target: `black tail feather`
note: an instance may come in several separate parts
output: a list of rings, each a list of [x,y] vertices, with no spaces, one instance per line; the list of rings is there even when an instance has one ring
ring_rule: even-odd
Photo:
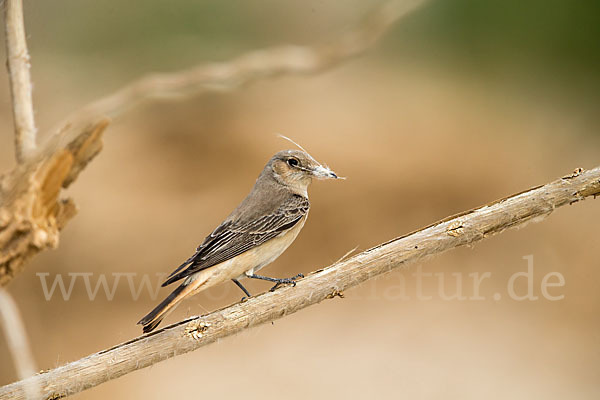
[[[147,325],[144,325],[143,328],[143,333],[148,333],[152,331],[162,322],[162,318],[161,318],[153,321]]]
[[[161,316],[157,318],[167,306],[169,306],[176,297],[185,289],[186,285],[183,284],[178,287],[157,306],[150,312],[140,320],[137,324],[143,325],[143,332],[146,333],[150,332],[156,328],[160,323],[166,314]]]

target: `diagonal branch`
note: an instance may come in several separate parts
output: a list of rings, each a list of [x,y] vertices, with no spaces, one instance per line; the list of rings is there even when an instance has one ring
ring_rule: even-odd
[[[249,52],[227,62],[203,64],[190,69],[173,73],[158,73],[147,75],[100,99],[93,102],[71,115],[54,130],[62,135],[77,134],[82,128],[101,118],[109,118],[115,120],[135,106],[150,100],[180,100],[206,92],[233,90],[261,79],[285,75],[318,73],[346,61],[367,51],[399,20],[426,2],[426,0],[399,0],[385,2],[368,14],[355,26],[338,36],[326,42],[312,46],[300,46],[292,45],[273,47]]]
[[[298,282],[296,287],[285,287],[273,292],[269,292],[200,317],[193,317],[162,329],[41,374],[0,388],[0,400],[8,399],[19,400],[24,399],[26,386],[33,383],[39,384],[46,399],[55,399],[71,395],[172,357],[189,352],[245,329],[275,320],[327,299],[342,295],[343,290],[350,288],[378,275],[454,248],[477,242],[510,228],[522,226],[531,221],[540,221],[559,207],[577,202],[587,197],[600,195],[600,167],[586,171],[578,169],[572,174],[555,181],[450,217],[407,235],[395,239],[325,268],[316,271]]]
[[[27,47],[23,16],[22,0],[6,0],[4,5],[5,33],[7,53],[7,64],[12,100],[13,116],[15,127],[15,146],[17,162],[23,163],[35,153],[36,147],[36,133],[32,97],[32,87],[30,73],[30,59]]]

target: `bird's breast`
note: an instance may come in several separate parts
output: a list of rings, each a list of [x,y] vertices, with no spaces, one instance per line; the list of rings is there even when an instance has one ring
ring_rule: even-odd
[[[308,214],[305,214],[293,227],[274,238],[257,247],[249,252],[253,251],[255,260],[253,267],[246,270],[244,273],[251,274],[257,271],[263,267],[269,264],[279,257],[291,244],[295,240],[306,221]]]

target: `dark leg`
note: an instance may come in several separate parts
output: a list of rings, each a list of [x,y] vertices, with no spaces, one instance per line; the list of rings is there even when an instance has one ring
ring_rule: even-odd
[[[246,288],[236,279],[232,279],[232,280],[246,295],[246,297],[243,297],[242,300],[243,301],[248,298],[252,296]]]
[[[305,277],[304,276],[304,275],[300,273],[290,278],[273,278],[254,274],[250,275],[247,275],[248,278],[259,279],[268,281],[273,282],[275,282],[275,285],[269,291],[273,291],[283,284],[292,284],[294,287],[296,284],[296,279]]]

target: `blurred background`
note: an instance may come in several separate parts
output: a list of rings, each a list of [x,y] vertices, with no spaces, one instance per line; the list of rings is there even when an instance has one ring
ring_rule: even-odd
[[[73,273],[89,273],[92,286],[103,275],[112,288],[116,274],[129,273],[138,288],[145,276],[155,289],[159,274],[171,273],[247,194],[264,164],[274,152],[291,146],[275,134],[290,136],[348,180],[314,183],[311,188],[311,215],[302,233],[288,251],[263,272],[279,278],[328,266],[354,247],[363,250],[452,214],[566,175],[577,167],[590,168],[600,165],[600,3],[594,1],[529,0],[521,1],[433,0],[398,23],[369,53],[318,75],[271,78],[232,92],[207,94],[180,102],[154,103],[137,109],[107,129],[104,149],[68,191],[81,209],[63,232],[59,249],[39,255],[8,287],[21,309],[39,369],[51,369],[141,334],[136,322],[170,292],[162,288],[154,300],[146,288],[135,300],[126,278],[121,278],[110,301],[102,288],[92,301],[81,276],[75,280],[70,298],[65,300],[58,289],[47,301],[39,274],[46,273],[48,286],[60,275],[68,286]],[[600,395],[600,274],[597,254],[600,202],[589,200],[559,210],[541,223],[505,232],[472,248],[457,249],[418,266],[393,272],[345,293],[345,298],[328,301],[283,319],[77,394],[78,399],[191,397],[250,398],[430,398],[597,399]],[[113,1],[54,0],[25,3],[38,127],[45,133],[72,111],[146,73],[184,69],[203,62],[227,60],[249,50],[276,45],[321,43],[355,24],[380,1],[235,1],[145,0]],[[222,284],[187,301],[165,320],[167,324],[239,301],[242,294],[233,284]],[[0,79],[0,171],[14,166],[12,120],[7,78]],[[533,256],[532,286],[538,301],[518,301],[508,297],[507,284],[513,274],[526,271],[529,255]],[[0,340],[0,385],[15,381],[16,375],[3,336]],[[551,296],[565,296],[554,302],[541,295],[542,279],[550,272],[562,274],[566,285],[549,289]],[[483,300],[473,300],[472,273],[490,274],[479,289]],[[417,297],[417,270],[438,275],[422,279],[425,298]],[[263,282],[247,282],[253,294],[269,289]],[[518,295],[528,292],[525,278],[515,281]],[[456,294],[460,277],[464,300],[443,297]]]

